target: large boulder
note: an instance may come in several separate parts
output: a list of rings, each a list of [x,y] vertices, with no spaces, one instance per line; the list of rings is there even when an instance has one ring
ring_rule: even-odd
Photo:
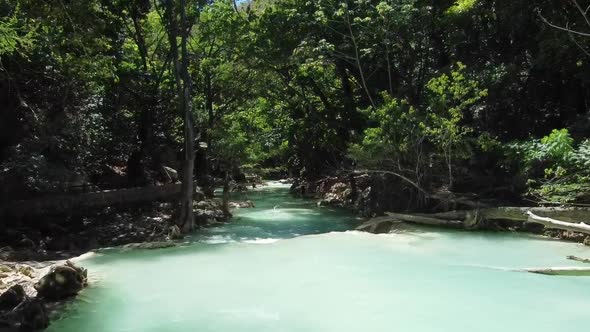
[[[83,288],[87,286],[87,270],[76,266],[68,260],[64,265],[53,267],[48,274],[43,277],[34,286],[37,291],[38,296],[50,301],[58,301],[78,294]]]

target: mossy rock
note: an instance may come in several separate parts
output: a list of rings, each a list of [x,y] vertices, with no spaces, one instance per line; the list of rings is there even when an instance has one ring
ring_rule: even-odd
[[[87,286],[87,270],[76,266],[68,260],[65,265],[53,267],[49,273],[39,280],[34,286],[38,293],[38,296],[50,301],[57,301],[79,294],[77,293]]]

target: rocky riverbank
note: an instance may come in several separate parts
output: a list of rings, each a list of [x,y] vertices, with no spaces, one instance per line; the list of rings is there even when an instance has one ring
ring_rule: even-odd
[[[326,177],[315,180],[294,179],[290,190],[292,194],[302,197],[317,199],[320,206],[331,206],[349,209],[361,216],[372,217],[380,215],[387,211],[406,211],[429,210],[434,208],[441,203],[434,200],[426,200],[423,195],[398,177],[391,174],[381,173],[350,172],[345,174]]]
[[[384,173],[369,173],[358,172],[337,176],[331,176],[316,180],[294,180],[291,190],[292,195],[317,199],[319,206],[332,206],[348,209],[363,217],[371,218],[382,216],[387,212],[394,212],[423,214],[428,213],[441,213],[458,210],[474,210],[513,205],[510,202],[482,197],[472,193],[460,194],[445,192],[425,195],[415,188],[395,175]],[[590,245],[590,235],[566,230],[549,229],[541,225],[499,218],[489,223],[478,225],[477,229],[482,229],[504,231],[517,231],[543,235],[556,239]],[[391,228],[392,224],[387,221],[382,225],[365,227],[364,230],[373,230],[377,232],[388,232]],[[587,216],[590,220],[590,211]]]
[[[37,220],[8,227],[0,236],[0,261],[36,261],[61,260],[78,256],[94,249],[126,245],[132,243],[161,242],[176,238],[180,236],[173,225],[174,206],[169,203],[154,203],[122,209],[106,208],[97,213],[81,217],[70,216],[58,217],[48,217],[44,219],[41,228]],[[215,199],[204,199],[194,203],[195,217],[198,223],[202,225],[225,221],[228,217],[223,213],[220,202]]]
[[[318,205],[340,207],[350,209],[361,216],[368,217],[373,217],[385,211],[407,208],[407,201],[403,193],[392,188],[400,188],[399,181],[395,178],[390,176],[374,174],[374,175],[353,173],[345,176],[332,176],[313,181],[297,179],[293,181],[291,188],[291,193],[297,196],[318,199]]]
[[[87,283],[87,271],[63,259],[81,255],[86,252],[102,248],[118,246],[124,249],[158,249],[174,246],[176,242],[172,241],[182,237],[177,227],[173,225],[173,207],[169,204],[152,204],[120,211],[108,209],[96,215],[83,218],[75,228],[71,228],[71,221],[64,224],[52,219],[48,221],[48,230],[35,231],[25,226],[10,229],[1,236],[4,245],[0,250],[0,331],[36,331],[48,327],[50,311],[57,309],[63,300],[76,295]],[[194,213],[198,223],[204,225],[224,222],[230,217],[224,214],[219,199],[206,199],[194,203]],[[229,204],[232,209],[255,207],[252,201],[234,201]]]
[[[75,265],[70,260],[64,263],[54,264],[48,263],[44,264],[38,263],[0,264],[0,273],[2,277],[0,285],[0,331],[28,332],[42,330],[49,326],[49,317],[52,311],[58,309],[61,302],[77,295],[88,283],[86,270]]]

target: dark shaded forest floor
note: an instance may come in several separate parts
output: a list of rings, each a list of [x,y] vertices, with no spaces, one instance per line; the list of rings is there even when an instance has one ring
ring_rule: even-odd
[[[84,216],[74,216],[40,217],[35,220],[8,227],[0,236],[0,260],[9,261],[36,261],[59,260],[75,257],[92,250],[102,248],[119,246],[132,243],[159,242],[170,240],[177,236],[171,227],[174,214],[174,206],[169,203],[153,203],[133,207],[119,208],[106,208],[99,212]],[[202,224],[222,221],[226,219],[221,210],[220,203],[215,200],[206,200],[195,203],[195,217]],[[43,219],[43,227],[39,227],[39,218]]]

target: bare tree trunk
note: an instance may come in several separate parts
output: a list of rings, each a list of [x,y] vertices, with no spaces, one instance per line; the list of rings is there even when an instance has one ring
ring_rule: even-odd
[[[181,180],[182,184],[179,211],[179,218],[177,223],[185,233],[193,230],[195,225],[193,209],[193,200],[194,186],[193,182],[194,162],[194,149],[193,145],[194,137],[194,132],[192,126],[192,122],[189,115],[185,115],[184,121],[185,121],[184,131],[185,147],[185,152],[183,164]]]
[[[392,79],[392,75],[389,50],[389,45],[386,45],[386,59],[388,75],[389,92],[390,96],[393,96],[394,94],[393,83]]]
[[[134,96],[141,106],[139,117],[135,120],[137,124],[137,148],[131,155],[128,160],[128,174],[131,185],[145,185],[147,178],[147,173],[146,171],[149,158],[148,154],[152,139],[153,114],[154,108],[153,97],[148,99],[145,95],[132,92]],[[134,38],[141,60],[141,66],[143,73],[141,80],[141,86],[148,86],[152,83],[144,76],[149,73],[148,60],[148,52],[142,25],[140,20],[145,16],[136,5],[131,5],[129,9],[135,32]]]
[[[194,164],[194,133],[190,91],[191,93],[191,80],[188,71],[188,55],[187,42],[190,32],[190,28],[186,18],[186,4],[185,0],[179,0],[180,22],[180,26],[177,22],[177,15],[175,9],[175,1],[167,1],[167,14],[169,22],[168,32],[173,62],[173,69],[176,87],[176,92],[179,103],[179,112],[182,116],[183,120],[184,134],[184,157],[181,178],[182,185],[178,211],[177,225],[181,228],[183,232],[189,232],[193,230],[195,225],[193,209],[193,200],[194,186],[193,182]],[[177,38],[180,31],[181,41],[181,57],[179,56]]]
[[[346,24],[348,28],[350,35],[355,54],[355,61],[357,65],[361,79],[361,83],[366,94],[373,109],[375,109],[376,105],[373,99],[369,90],[361,63],[360,58],[358,47],[354,33],[352,29],[352,23],[350,19],[350,14],[351,13],[347,12],[346,17]]]
[[[223,189],[222,200],[222,209],[224,214],[229,215],[230,215],[229,206],[229,198],[230,194],[229,181],[229,173],[227,169],[225,172]]]
[[[182,226],[184,232],[192,231],[195,225],[193,209],[193,204],[194,184],[193,180],[195,152],[194,147],[194,133],[192,112],[191,95],[192,82],[188,70],[188,51],[187,44],[189,35],[191,30],[188,25],[186,15],[186,5],[185,0],[180,0],[182,36],[181,45],[182,56],[181,73],[183,77],[184,88],[183,95],[184,133],[185,155],[181,195],[181,215],[185,217],[179,220]]]
[[[344,116],[347,122],[347,128],[350,128],[356,132],[358,132],[362,129],[362,125],[357,112],[356,111],[353,89],[345,66],[342,61],[335,61],[336,68],[336,72],[340,79],[342,92],[343,106]]]
[[[448,171],[448,175],[449,179],[448,181],[449,191],[451,191],[453,187],[453,181],[452,162],[451,151],[448,151],[446,154],[446,159]]]

